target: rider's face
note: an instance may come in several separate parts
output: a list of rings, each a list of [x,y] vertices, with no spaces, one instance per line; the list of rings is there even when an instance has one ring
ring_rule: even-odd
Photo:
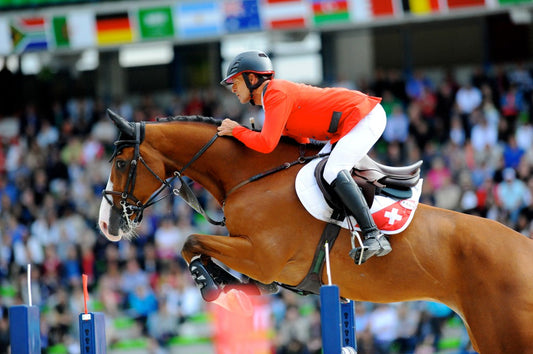
[[[241,74],[233,78],[232,91],[237,97],[239,99],[240,103],[244,104],[250,101],[251,97],[250,98],[250,93],[247,87],[243,78],[242,74]]]

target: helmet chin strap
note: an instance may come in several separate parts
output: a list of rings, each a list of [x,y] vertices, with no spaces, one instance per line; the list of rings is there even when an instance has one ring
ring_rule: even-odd
[[[265,78],[261,76],[256,76],[258,77],[258,81],[256,84],[252,85],[250,81],[249,82],[248,74],[244,74],[243,76],[242,74],[245,83],[250,92],[250,104],[255,107],[254,96],[253,91],[263,84],[263,82],[267,80]]]

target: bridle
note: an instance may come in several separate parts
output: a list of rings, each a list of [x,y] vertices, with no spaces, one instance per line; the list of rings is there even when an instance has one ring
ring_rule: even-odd
[[[134,147],[134,152],[133,157],[130,162],[126,183],[123,192],[103,190],[103,196],[110,206],[122,213],[123,218],[131,229],[135,228],[142,220],[144,210],[150,206],[171,195],[169,194],[160,197],[161,192],[168,188],[172,194],[179,196],[191,207],[206,218],[211,224],[225,226],[225,219],[218,221],[209,217],[201,205],[196,196],[187,183],[182,178],[183,172],[207,150],[214,142],[218,136],[216,133],[191,159],[180,171],[175,171],[170,179],[164,179],[158,176],[142,157],[140,153],[140,145],[144,139],[145,131],[145,122],[133,123],[134,132],[134,136],[126,136],[130,139],[122,139],[122,132],[115,144],[115,150],[110,159],[111,162],[125,147]],[[136,179],[139,162],[161,183],[161,187],[143,204],[133,193],[135,186]],[[116,206],[110,196],[120,196],[120,207]],[[181,184],[179,188],[175,188],[171,185],[178,178]]]

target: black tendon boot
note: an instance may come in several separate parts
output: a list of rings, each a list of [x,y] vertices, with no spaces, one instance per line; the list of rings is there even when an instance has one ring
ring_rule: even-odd
[[[331,185],[334,190],[341,200],[346,208],[355,218],[360,227],[364,237],[363,246],[355,248],[350,251],[350,256],[356,264],[361,264],[373,256],[386,256],[392,249],[388,240],[378,229],[372,217],[367,204],[360,189],[353,180],[349,172],[343,169],[337,176]],[[363,253],[361,258],[361,251]]]

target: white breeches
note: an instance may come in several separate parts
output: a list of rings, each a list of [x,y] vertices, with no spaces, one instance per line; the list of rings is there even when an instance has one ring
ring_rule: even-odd
[[[330,184],[334,181],[341,170],[350,170],[365,156],[378,140],[385,130],[386,122],[386,113],[379,103],[374,109],[337,142],[333,150],[331,151],[331,143],[329,142],[322,148],[321,152],[331,152],[329,159],[325,166],[323,175],[325,180]]]

